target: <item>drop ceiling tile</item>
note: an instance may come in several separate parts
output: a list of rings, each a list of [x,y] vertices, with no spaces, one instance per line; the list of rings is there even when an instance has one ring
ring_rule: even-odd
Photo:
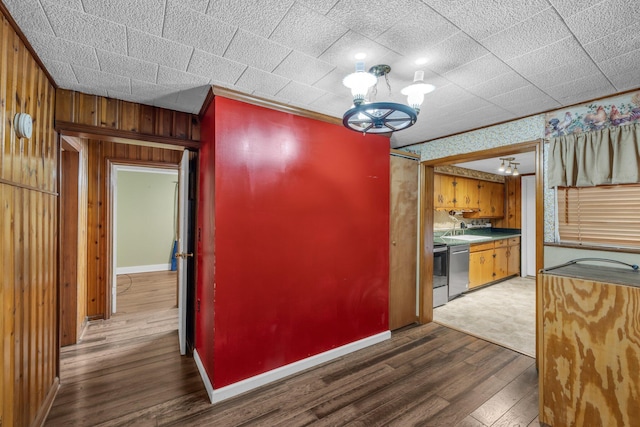
[[[206,13],[209,4],[209,0],[182,0],[182,4],[186,7],[194,10],[201,13]]]
[[[505,109],[513,113],[516,118],[529,116],[535,114],[546,111],[561,108],[562,105],[550,97],[541,98],[530,100],[526,100],[518,104],[512,105]]]
[[[604,37],[610,37],[617,29],[635,24],[640,20],[640,9],[635,1],[623,0],[611,0],[606,2],[600,3],[583,10],[579,13],[573,15],[566,19],[566,23],[579,41],[584,44],[589,43]]]
[[[13,18],[26,35],[28,36],[35,30],[49,34],[54,34],[53,29],[49,22],[44,10],[38,0],[2,0]]]
[[[346,72],[345,76],[349,73],[354,72],[356,60],[353,56],[357,53],[365,53],[366,57],[364,60],[367,68],[372,65],[383,63],[386,58],[393,58],[393,52],[387,48],[363,36],[352,31],[349,31],[338,40],[317,59],[334,64]]]
[[[629,72],[623,73],[615,73],[615,75],[609,77],[609,79],[615,87],[617,91],[623,91],[640,88],[640,85],[638,81],[638,74],[637,70]]]
[[[145,100],[147,104],[161,99],[164,101],[172,103],[177,103],[178,94],[182,88],[180,87],[169,87],[160,85],[152,84],[134,79],[131,79],[131,94]]]
[[[341,118],[345,112],[351,107],[351,96],[342,96],[331,93],[326,93],[310,104],[315,109],[321,110],[325,114]]]
[[[160,66],[158,71],[157,84],[170,87],[179,87],[190,88],[192,87],[206,85],[210,83],[210,78],[204,77],[203,76],[166,67]]]
[[[392,27],[376,38],[376,41],[394,51],[407,55],[413,55],[415,60],[425,48],[440,42],[455,34],[460,30],[440,15],[424,4],[420,4],[410,14],[400,21],[396,22]]]
[[[156,35],[161,35],[164,16],[165,5],[165,1],[151,0],[83,0],[84,9],[87,13],[146,32]]]
[[[520,103],[550,98],[547,94],[535,86],[529,85],[508,92],[504,92],[501,94],[490,98],[489,101],[498,106],[511,111],[510,107]]]
[[[584,45],[584,48],[595,62],[602,62],[638,49],[640,49],[640,21],[630,26],[622,28],[604,37]]]
[[[348,31],[348,28],[304,6],[294,3],[282,20],[275,29],[269,38],[281,44],[316,57],[320,55],[343,35]]]
[[[72,68],[70,64],[66,62],[60,62],[55,60],[42,58],[43,62],[47,70],[51,75],[54,79],[57,85],[62,88],[70,88],[79,83],[78,82]]]
[[[472,0],[421,0],[426,4],[442,15],[450,19],[462,8],[470,4]]]
[[[183,7],[182,3],[178,0],[167,0],[166,18],[162,35],[166,38],[187,45],[191,45],[199,49],[221,56],[228,46],[236,31],[236,27],[232,26],[206,14],[197,12],[191,9]]]
[[[325,15],[329,12],[334,5],[339,1],[337,0],[297,0],[297,2],[316,11]]]
[[[599,63],[598,65],[604,74],[612,79],[617,74],[624,74],[636,71],[636,75],[640,74],[640,50],[635,50],[627,53]]]
[[[233,84],[239,79],[246,67],[245,65],[222,57],[198,50],[196,50],[192,57],[187,70],[190,73],[204,77],[213,81],[222,82]]]
[[[439,74],[443,74],[485,55],[490,52],[477,42],[462,32],[458,32],[445,40],[425,50],[425,55],[429,60],[425,67]]]
[[[294,81],[291,81],[280,91],[275,95],[279,98],[285,100],[289,103],[302,106],[310,104],[322,96],[325,92],[317,88],[299,83]]]
[[[133,29],[128,29],[128,51],[130,56],[149,62],[154,62],[162,65],[180,70],[186,70],[188,64],[193,51],[192,47]]]
[[[284,59],[276,68],[273,73],[292,80],[311,85],[332,71],[335,67],[328,63],[318,60],[315,58],[296,51],[294,51]]]
[[[543,47],[508,60],[506,63],[525,77],[542,73],[550,69],[560,67],[579,62],[583,63],[591,61],[578,42],[571,36],[570,36]]]
[[[80,41],[84,44],[104,50],[122,54],[127,54],[127,42],[125,26],[85,13],[72,9],[59,6],[56,2],[42,0],[42,4],[56,35],[67,40]]]
[[[342,82],[344,78],[348,73],[336,67],[334,70],[327,74],[315,83],[314,82],[313,86],[325,91],[333,93],[337,95],[346,95],[350,96],[350,90],[344,86]]]
[[[442,87],[436,88],[436,90],[426,95],[425,96],[425,103],[429,103],[443,107],[449,104],[477,98],[475,95],[454,84],[450,84]]]
[[[292,50],[277,43],[261,37],[244,30],[239,29],[233,39],[223,57],[260,69],[271,72]]]
[[[585,59],[573,63],[554,68],[550,68],[538,74],[526,76],[529,81],[540,88],[544,90],[548,87],[555,86],[588,76],[598,74],[602,75],[600,69],[589,59]]]
[[[553,43],[566,37],[571,36],[571,33],[560,17],[553,8],[549,8],[530,18],[507,29],[482,40],[483,45],[501,59],[506,60],[511,59]]]
[[[605,76],[599,73],[579,78],[573,79],[562,84],[544,88],[547,93],[563,105],[569,105],[574,103],[607,95],[613,94],[617,91]]]
[[[88,68],[77,66],[73,66],[73,70],[80,85],[94,87],[98,89],[113,90],[124,93],[131,93],[131,86],[129,78],[108,73]]]
[[[207,11],[207,14],[235,26],[240,26],[244,29],[262,37],[268,38],[292,5],[293,0],[212,0]]]
[[[521,22],[549,7],[547,0],[529,0],[523,1],[506,0],[488,1],[473,1],[458,9],[455,14],[451,14],[449,18],[453,24],[475,39],[481,40],[493,34],[497,33]]]
[[[548,0],[555,8],[559,12],[562,17],[567,18],[588,8],[596,4],[604,2],[602,0]]]
[[[421,3],[417,0],[340,0],[327,14],[328,17],[348,27],[358,33],[370,38],[375,38],[386,31],[403,18],[411,13]]]
[[[244,92],[249,93],[259,90],[263,93],[272,96],[282,89],[289,81],[289,79],[265,72],[252,67],[248,67],[236,83],[237,87]]]
[[[91,85],[89,86],[78,84],[79,85],[75,85],[72,89],[75,91],[81,92],[85,94],[101,96],[108,97],[108,93],[106,89],[96,87]]]
[[[32,32],[28,38],[32,46],[42,59],[47,58],[59,61],[63,61],[89,68],[99,69],[99,65],[95,48],[89,46],[53,36],[54,35],[38,32]]]
[[[531,83],[514,71],[511,71],[507,73],[490,79],[488,79],[477,85],[466,89],[470,92],[482,98],[487,99],[498,95],[507,92],[529,85]]]
[[[466,89],[480,84],[495,77],[512,72],[511,68],[492,54],[488,54],[444,74],[445,79],[453,82]]]
[[[195,109],[198,113],[200,109],[208,94],[208,92],[211,86],[209,85],[205,85],[203,86],[193,87],[185,90],[181,90],[178,95],[177,104],[182,106],[183,110],[193,111]]]
[[[142,61],[138,59],[127,56],[115,54],[97,49],[96,52],[100,66],[101,71],[113,74],[150,82],[155,82],[158,70],[158,65],[153,63]]]

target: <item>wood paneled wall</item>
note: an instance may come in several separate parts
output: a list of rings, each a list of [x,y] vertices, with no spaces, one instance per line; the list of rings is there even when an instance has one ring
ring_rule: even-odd
[[[134,103],[61,89],[56,91],[56,102],[55,119],[56,129],[65,134],[77,136],[97,135],[187,146],[193,148],[199,147],[200,133],[200,124],[198,116],[192,114],[165,109],[157,107]]]
[[[88,210],[87,249],[87,315],[92,319],[109,317],[109,302],[107,298],[107,292],[110,275],[109,262],[111,255],[111,228],[110,197],[111,193],[109,165],[113,162],[120,163],[137,163],[157,166],[166,165],[178,165],[181,159],[182,151],[96,140],[88,140]]]
[[[0,8],[0,158],[0,367],[0,426],[24,426],[41,424],[58,388],[57,267],[58,183],[58,143],[53,127],[54,89],[4,13]],[[33,121],[33,136],[29,139],[18,139],[13,129],[13,118],[19,112],[31,114]]]
[[[494,227],[505,228],[512,228],[521,229],[521,181],[520,176],[515,177],[511,176],[507,176],[505,179],[505,217],[494,221]]]

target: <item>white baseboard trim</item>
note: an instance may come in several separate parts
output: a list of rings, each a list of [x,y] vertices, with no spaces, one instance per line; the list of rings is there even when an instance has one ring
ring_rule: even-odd
[[[196,350],[194,350],[194,359],[202,377],[211,402],[216,403],[294,374],[367,347],[384,341],[390,339],[391,335],[391,331],[387,331],[356,341],[334,349],[309,357],[238,382],[218,389],[213,389],[208,377]]]
[[[195,348],[193,353],[195,362],[208,395],[211,401],[213,402],[212,398],[214,391],[213,387],[202,362],[196,349]]]
[[[171,269],[171,263],[166,264],[144,265],[138,266],[124,267],[120,267],[116,269],[116,274],[130,274],[150,272],[161,271],[167,271]]]

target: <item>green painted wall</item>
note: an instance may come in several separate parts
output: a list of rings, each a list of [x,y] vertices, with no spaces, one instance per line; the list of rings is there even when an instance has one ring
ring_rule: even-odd
[[[174,216],[177,173],[153,173],[118,170],[117,174],[116,241],[116,268],[164,264],[171,263],[172,247],[175,236]]]

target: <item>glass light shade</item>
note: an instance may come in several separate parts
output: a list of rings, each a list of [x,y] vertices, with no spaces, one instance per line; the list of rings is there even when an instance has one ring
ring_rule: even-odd
[[[519,171],[517,170],[517,166],[515,166],[512,172],[513,177],[514,176],[518,176],[519,175]]]
[[[407,101],[410,107],[419,112],[421,105],[424,100],[424,95],[433,91],[435,88],[433,85],[424,83],[423,79],[424,77],[424,71],[416,71],[414,75],[414,82],[410,85],[402,89],[401,92],[402,94],[407,96]]]
[[[370,87],[376,84],[377,80],[375,76],[369,73],[364,71],[364,62],[360,61],[356,63],[356,71],[350,74],[343,79],[343,85],[351,89],[354,104],[357,106],[363,103]]]
[[[507,174],[511,174],[512,172],[511,164],[508,164],[510,165],[506,168],[505,173]]]
[[[499,168],[498,169],[499,172],[504,172],[505,170],[505,164],[503,160]]]

